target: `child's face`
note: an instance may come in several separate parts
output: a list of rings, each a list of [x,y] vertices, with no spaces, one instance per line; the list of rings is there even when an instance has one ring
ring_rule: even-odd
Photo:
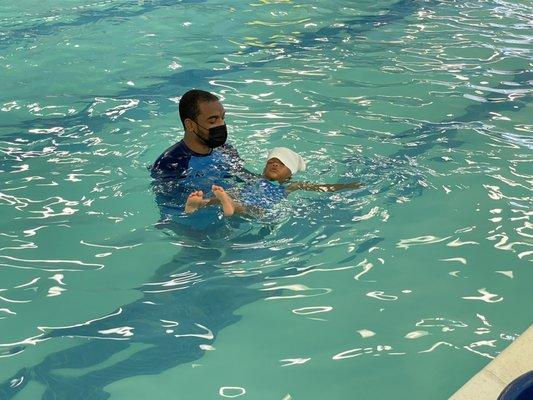
[[[292,174],[289,168],[284,165],[279,159],[275,158],[270,158],[272,159],[267,160],[263,173],[264,177],[270,180],[275,180],[281,182],[279,183],[289,180]]]

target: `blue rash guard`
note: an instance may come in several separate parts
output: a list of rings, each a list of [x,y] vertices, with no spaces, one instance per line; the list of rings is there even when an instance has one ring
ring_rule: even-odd
[[[286,197],[288,193],[283,186],[263,178],[261,178],[249,183],[239,192],[238,201],[247,206],[261,208],[266,210],[270,209]]]
[[[254,175],[243,168],[244,163],[234,148],[229,144],[213,149],[211,153],[205,155],[196,153],[187,147],[185,142],[181,140],[163,152],[149,168],[154,179],[152,186],[163,220],[173,220],[182,214],[184,205],[189,194],[194,191],[202,190],[208,197],[213,184],[226,188],[244,179],[249,179]]]
[[[153,178],[166,180],[173,179],[194,178],[195,180],[202,179],[220,179],[232,174],[232,173],[243,169],[243,162],[235,149],[231,146],[227,144],[213,150],[208,154],[198,154],[188,148],[183,139],[163,152],[150,168],[152,173]]]

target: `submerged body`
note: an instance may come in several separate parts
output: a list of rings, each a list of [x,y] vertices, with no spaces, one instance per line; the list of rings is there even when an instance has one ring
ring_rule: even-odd
[[[362,186],[359,182],[343,184],[317,184],[301,182],[288,183],[294,173],[305,170],[306,165],[300,155],[287,148],[275,148],[270,151],[263,171],[263,175],[240,191],[237,197],[232,197],[220,185],[212,185],[213,198],[205,199],[203,190],[193,191],[189,196],[185,205],[185,212],[190,214],[203,207],[214,204],[220,204],[225,216],[230,216],[235,213],[242,214],[252,214],[259,209],[265,211],[269,210],[291,192],[297,190],[321,191],[325,192],[346,189],[356,189]]]

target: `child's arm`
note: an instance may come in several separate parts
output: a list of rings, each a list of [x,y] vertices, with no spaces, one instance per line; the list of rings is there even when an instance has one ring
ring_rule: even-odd
[[[351,183],[325,184],[316,184],[301,182],[294,182],[286,187],[286,191],[291,192],[297,190],[317,191],[324,192],[331,192],[346,189],[357,189],[363,186],[363,184],[356,182]]]

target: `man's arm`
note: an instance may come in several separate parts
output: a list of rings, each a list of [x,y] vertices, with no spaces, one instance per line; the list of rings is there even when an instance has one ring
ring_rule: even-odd
[[[289,192],[297,190],[317,191],[324,192],[332,192],[345,189],[358,189],[364,185],[358,182],[348,183],[326,184],[317,184],[302,182],[294,182],[285,189]]]

